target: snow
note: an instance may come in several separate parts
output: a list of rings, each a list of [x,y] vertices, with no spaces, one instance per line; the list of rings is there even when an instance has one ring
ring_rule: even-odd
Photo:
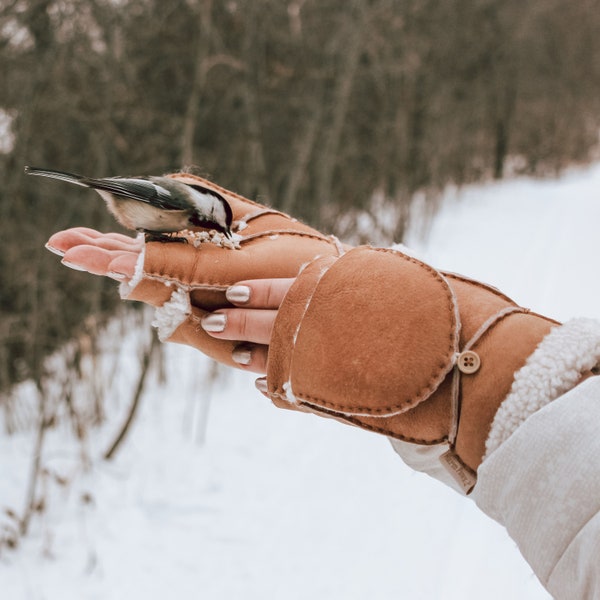
[[[529,306],[538,312],[563,320],[576,316],[598,317],[600,312],[594,291],[597,257],[600,246],[597,228],[600,216],[600,165],[595,164],[585,169],[574,169],[559,179],[540,180],[526,179],[470,187],[448,195],[441,211],[435,220],[426,243],[414,235],[405,242],[420,249],[423,257],[437,267],[462,273],[491,283],[525,306]]]
[[[239,599],[373,598],[531,600],[549,598],[502,528],[480,513],[471,501],[403,465],[384,438],[329,420],[275,408],[255,390],[251,375],[221,369],[216,380],[206,377],[212,365],[199,354],[182,346],[166,345],[166,385],[152,379],[126,443],[112,462],[98,459],[120,419],[111,420],[80,445],[65,426],[50,432],[44,455],[49,470],[69,479],[65,486],[46,477],[47,508],[32,521],[31,530],[16,549],[0,552],[0,598],[8,600]],[[523,304],[561,320],[579,316],[598,317],[596,262],[598,243],[600,164],[551,181],[520,180],[472,187],[449,193],[426,241],[414,233],[406,242],[433,265],[491,282]],[[0,437],[0,509],[21,509],[34,436],[32,432]],[[120,346],[120,356],[136,357],[135,340],[140,337],[135,327]],[[115,394],[114,412],[121,415],[127,404]],[[119,362],[134,379],[133,360]],[[92,457],[90,469],[82,468],[82,451]],[[117,389],[128,389],[126,380]]]

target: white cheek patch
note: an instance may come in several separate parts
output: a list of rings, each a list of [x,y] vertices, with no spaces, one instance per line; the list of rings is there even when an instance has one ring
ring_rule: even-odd
[[[217,205],[217,203],[213,196],[203,193],[197,192],[193,194],[191,199],[198,213],[209,218],[213,218],[213,214]]]
[[[222,226],[226,225],[227,215],[225,208],[220,200],[211,194],[195,191],[190,199],[193,203],[197,213],[208,220],[210,220]]]
[[[214,219],[219,223],[226,223],[226,214],[225,210],[223,206],[220,202],[215,202],[213,206],[213,211]]]

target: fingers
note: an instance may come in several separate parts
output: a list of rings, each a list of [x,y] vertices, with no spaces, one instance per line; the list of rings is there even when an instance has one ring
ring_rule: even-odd
[[[226,293],[227,299],[233,303],[244,307],[242,308],[222,309],[206,315],[201,322],[203,329],[214,337],[222,339],[244,341],[265,345],[269,343],[278,308],[294,280],[292,277],[287,279],[274,279],[252,280],[243,281],[229,287]]]
[[[62,262],[68,267],[86,271],[93,274],[105,276],[110,276],[116,279],[127,279],[133,276],[138,256],[138,253],[129,251],[108,250],[93,246],[82,245],[76,246],[65,252]]]
[[[86,271],[98,275],[108,276],[118,280],[132,278],[136,263],[143,244],[142,240],[133,238],[117,233],[108,233],[104,234],[88,228],[78,227],[59,232],[50,237],[46,247],[51,251],[63,257],[62,263],[73,269]]]
[[[221,339],[246,341],[258,344],[268,344],[270,339],[277,312],[277,310],[239,309],[223,309],[209,314],[201,320],[202,328],[214,337]]]
[[[221,339],[243,341],[232,351],[232,358],[242,369],[261,374],[266,373],[268,346],[277,313],[277,310],[243,309],[223,309],[206,315],[201,322],[202,328],[213,337]]]
[[[241,344],[235,347],[232,353],[232,357],[241,369],[260,374],[265,374],[267,366],[268,346],[264,345]]]
[[[55,233],[51,236],[46,245],[49,250],[63,256],[70,249],[79,245],[85,245],[96,246],[108,250],[139,251],[143,244],[143,240],[116,233],[101,233],[89,228],[78,227]]]
[[[235,340],[243,342],[233,349],[232,358],[242,369],[262,374],[266,373],[268,347],[277,314],[277,310],[295,279],[287,279],[244,280],[228,288],[226,296],[229,301],[241,308],[222,309],[206,315],[201,322],[202,328],[212,336],[220,339]]]
[[[265,279],[241,281],[230,287],[226,292],[226,297],[232,304],[249,308],[272,309],[277,309],[280,305],[295,279],[293,278],[282,278],[280,279]]]

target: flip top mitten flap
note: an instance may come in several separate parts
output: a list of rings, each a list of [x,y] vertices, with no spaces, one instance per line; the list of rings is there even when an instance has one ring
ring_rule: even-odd
[[[503,398],[508,394],[514,375],[556,322],[532,313],[490,286],[453,274],[440,272],[412,257],[396,251],[360,246],[339,257],[317,260],[302,271],[279,310],[270,346],[267,378],[270,398],[278,405],[322,414],[404,441],[429,445],[447,443],[453,453],[452,460],[473,476],[482,458],[490,423]]]

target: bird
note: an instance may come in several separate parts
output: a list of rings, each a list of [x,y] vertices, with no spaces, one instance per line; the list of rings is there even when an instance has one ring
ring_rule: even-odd
[[[160,241],[184,238],[170,238],[167,234],[197,227],[212,229],[222,233],[228,238],[232,238],[231,226],[233,217],[232,210],[228,202],[216,191],[197,184],[184,183],[170,177],[156,176],[94,178],[57,170],[26,166],[25,174],[46,177],[60,180],[93,189],[105,200],[108,209],[120,224],[128,229],[140,231]]]

